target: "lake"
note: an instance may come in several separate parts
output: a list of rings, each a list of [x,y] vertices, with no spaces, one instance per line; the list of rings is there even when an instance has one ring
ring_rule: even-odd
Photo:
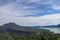
[[[46,29],[56,33],[60,33],[60,28],[44,28],[42,29]]]

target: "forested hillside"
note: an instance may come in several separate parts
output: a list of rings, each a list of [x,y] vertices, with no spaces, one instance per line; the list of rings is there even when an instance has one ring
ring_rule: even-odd
[[[5,24],[1,26],[0,27],[0,40],[60,40],[60,34],[52,32],[48,30],[35,28],[33,27],[28,27],[20,26],[14,23],[7,23],[9,24]]]

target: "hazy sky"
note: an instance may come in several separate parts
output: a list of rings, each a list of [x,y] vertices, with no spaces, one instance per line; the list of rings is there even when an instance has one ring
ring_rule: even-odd
[[[0,0],[0,25],[5,24],[3,23],[14,22],[17,24],[27,26],[38,26],[42,25],[40,26],[45,25],[53,25],[60,24],[60,0]]]

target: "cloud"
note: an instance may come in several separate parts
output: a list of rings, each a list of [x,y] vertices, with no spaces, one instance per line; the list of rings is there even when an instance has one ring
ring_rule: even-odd
[[[52,8],[56,10],[60,10],[60,5],[53,5]]]
[[[16,14],[7,14],[7,12],[6,11],[0,15],[0,25],[4,24],[4,23],[7,23],[7,22],[14,22],[20,25],[24,25],[24,26],[42,26],[42,25],[56,25],[60,23],[60,14],[51,14],[51,15],[40,16],[40,17],[16,17],[16,16],[12,16]],[[5,13],[6,12],[6,13]],[[3,15],[4,14],[4,15]]]
[[[51,7],[55,10],[60,10],[60,1],[58,0],[54,0],[52,4],[51,3]]]
[[[55,11],[51,9],[54,9],[54,7],[51,6],[54,4],[55,1],[52,0],[45,0],[44,2],[43,0],[15,0],[13,1],[12,0],[5,5],[5,4],[2,4],[3,6],[0,5],[0,25],[4,24],[4,23],[7,23],[7,22],[14,22],[20,25],[25,25],[25,26],[40,26],[41,25],[42,26],[42,25],[56,25],[56,24],[59,24],[60,23],[59,20],[60,20],[60,13],[52,13],[52,11]],[[60,7],[55,6],[56,9]],[[4,3],[3,1],[2,3]],[[8,0],[7,0],[8,1]],[[57,5],[57,4],[56,4]],[[49,12],[48,11],[49,11]],[[50,13],[51,12],[51,13]]]

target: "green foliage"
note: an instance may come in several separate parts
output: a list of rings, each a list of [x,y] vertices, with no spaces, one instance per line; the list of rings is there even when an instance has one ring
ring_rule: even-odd
[[[57,40],[60,40],[60,36],[58,36]]]
[[[0,40],[60,40],[60,34],[55,33],[51,32],[48,30],[35,28],[33,27],[25,27],[17,25],[14,23],[11,23],[7,24],[0,26]]]
[[[24,35],[26,34],[20,35],[16,33],[12,33],[14,34],[7,32],[0,32],[0,40],[60,40],[60,34],[53,33],[49,32],[51,33],[46,32],[48,33],[44,32],[37,32],[35,35],[29,36]]]

